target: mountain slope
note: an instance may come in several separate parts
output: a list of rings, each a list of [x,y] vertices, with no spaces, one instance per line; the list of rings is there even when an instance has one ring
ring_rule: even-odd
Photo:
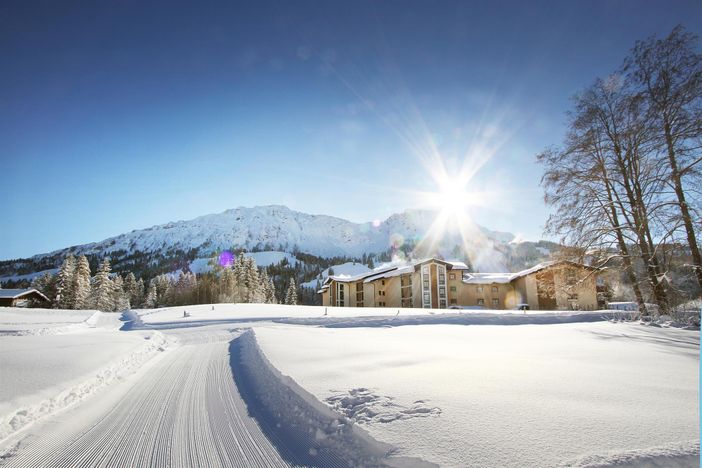
[[[392,216],[380,223],[356,223],[332,216],[308,214],[291,210],[284,206],[273,205],[248,208],[242,207],[185,221],[172,222],[126,233],[98,242],[76,246],[24,259],[0,262],[0,278],[55,268],[67,254],[84,254],[94,258],[110,256],[114,265],[127,269],[129,265],[152,266],[165,260],[175,266],[199,257],[206,257],[224,249],[240,249],[266,251],[276,250],[286,252],[298,251],[321,257],[355,257],[386,252],[391,248],[411,250],[428,234],[437,214],[431,211],[409,210]],[[471,232],[471,238],[463,243],[458,232],[449,230],[431,248],[419,254],[443,253],[448,256],[475,257],[478,250],[484,259],[472,258],[479,265],[494,257],[496,252],[510,249],[509,244],[515,237],[511,233],[496,232],[477,226]]]

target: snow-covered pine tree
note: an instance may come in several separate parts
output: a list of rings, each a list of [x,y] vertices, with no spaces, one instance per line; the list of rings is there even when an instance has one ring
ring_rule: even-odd
[[[74,306],[75,309],[86,309],[90,307],[91,283],[91,273],[88,260],[85,255],[81,255],[78,259],[73,276],[73,284]]]
[[[143,304],[145,297],[145,286],[143,278],[139,278],[137,282],[135,294],[134,298],[134,302],[132,303],[132,307],[139,307]]]
[[[268,279],[268,283],[266,293],[266,303],[273,304],[277,304],[278,302],[276,295],[276,291],[275,286],[273,280],[273,278],[269,277]]]
[[[247,267],[246,256],[242,253],[237,256],[232,269],[234,274],[235,282],[234,302],[247,302],[248,292],[246,285],[246,271]]]
[[[57,290],[57,283],[58,277],[47,272],[40,276],[34,278],[31,283],[31,287],[41,292],[54,304],[56,300]]]
[[[236,302],[236,279],[234,271],[230,267],[225,267],[222,271],[219,280],[220,291],[219,292],[219,298],[218,298],[220,302]]]
[[[124,284],[123,286],[125,294],[128,296],[131,307],[138,304],[137,280],[133,272],[129,272],[124,279]]]
[[[287,290],[285,298],[285,304],[292,305],[297,305],[298,297],[297,289],[296,284],[294,278],[291,278],[290,283]]]
[[[75,259],[73,255],[68,255],[64,260],[59,270],[57,277],[57,291],[55,305],[56,308],[65,309],[72,309],[75,304],[75,297],[73,289],[73,280],[76,264]]]
[[[244,274],[246,290],[246,302],[248,303],[263,302],[261,288],[257,266],[255,260],[251,257],[246,256],[244,260],[245,268],[244,266],[245,276]]]
[[[173,286],[173,305],[186,305],[195,303],[195,295],[197,291],[197,280],[195,275],[190,272],[181,272],[177,281]]]
[[[117,275],[112,282],[113,287],[112,298],[114,306],[113,310],[119,312],[130,309],[129,295],[124,289],[124,281],[121,275]]]
[[[158,297],[157,288],[156,284],[155,279],[152,279],[149,284],[148,291],[144,300],[143,304],[145,308],[153,308],[157,307],[158,303]]]
[[[113,298],[114,290],[112,281],[110,277],[111,268],[110,263],[108,258],[104,258],[98,267],[97,272],[93,280],[91,296],[91,306],[102,311],[110,311],[114,310],[115,304]]]
[[[262,269],[259,274],[259,288],[261,297],[260,298],[260,302],[270,304],[275,303],[275,292],[271,289],[272,283],[271,278],[269,277],[266,269]]]

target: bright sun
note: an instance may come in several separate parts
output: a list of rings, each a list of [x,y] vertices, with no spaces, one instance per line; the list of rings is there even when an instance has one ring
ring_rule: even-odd
[[[467,215],[467,211],[470,207],[480,203],[479,194],[467,190],[466,185],[463,181],[458,178],[442,177],[437,183],[437,191],[426,195],[429,206],[439,211],[440,215],[454,217],[458,216],[462,217]]]
[[[464,213],[467,207],[470,203],[471,194],[456,184],[457,185],[450,185],[441,188],[441,191],[437,194],[439,209],[449,214],[457,215],[456,214]]]

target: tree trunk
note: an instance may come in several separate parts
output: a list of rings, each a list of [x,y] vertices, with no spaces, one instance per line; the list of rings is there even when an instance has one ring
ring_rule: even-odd
[[[630,205],[634,223],[633,229],[636,234],[641,257],[645,265],[656,302],[659,306],[662,313],[667,314],[668,310],[667,295],[659,277],[660,273],[657,259],[654,252],[649,249],[646,233],[650,233],[644,207],[641,200],[636,196],[629,180],[631,173],[625,165],[623,156],[621,153],[621,148],[615,145],[614,151],[621,175],[626,194]]]
[[[610,182],[606,174],[603,174],[603,180],[604,180],[611,213],[612,224],[616,234],[620,252],[621,252],[627,277],[632,286],[637,302],[639,306],[639,310],[642,315],[649,315],[646,306],[631,260],[630,254],[623,235],[617,212],[612,195]]]
[[[668,158],[671,169],[671,178],[673,182],[687,236],[688,244],[690,249],[693,262],[693,267],[698,283],[702,288],[702,258],[699,250],[689,209],[686,201],[681,179],[679,172],[669,123],[665,120],[664,127]]]

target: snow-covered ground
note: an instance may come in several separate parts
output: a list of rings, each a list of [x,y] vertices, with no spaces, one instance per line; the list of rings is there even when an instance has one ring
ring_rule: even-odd
[[[55,334],[79,328],[95,314],[96,310],[71,310],[37,309],[6,307],[0,308],[0,335]]]
[[[257,341],[272,365],[317,397],[363,425],[375,439],[397,446],[401,455],[416,457],[445,466],[557,466],[561,464],[582,465],[648,459],[655,454],[677,454],[677,460],[698,462],[699,438],[699,332],[602,322],[553,325],[490,326],[421,325],[409,327],[328,329],[299,326],[255,327]],[[671,458],[663,458],[662,464],[651,466],[674,466]]]
[[[77,311],[1,308],[0,313],[0,326],[7,331],[4,336],[0,335],[0,440],[32,422],[80,402],[114,380],[136,369],[160,348],[165,346],[163,335],[152,331],[141,331],[130,334],[118,332],[121,325],[118,314],[104,314],[94,311]]]
[[[134,311],[144,324],[163,324],[176,325],[200,324],[206,322],[214,322],[252,320],[265,320],[277,318],[316,318],[395,316],[399,309],[377,308],[346,308],[310,306],[293,306],[274,304],[215,304],[138,310]],[[402,315],[429,315],[433,312],[426,309],[402,309]]]
[[[540,324],[601,321],[606,319],[625,316],[621,311],[563,311],[557,312],[535,311],[450,309],[441,310],[416,308],[352,307],[294,306],[275,304],[214,304],[137,310],[130,312],[137,327],[166,328],[206,325],[216,323],[229,323],[273,320],[279,322],[330,327],[389,326],[448,323],[459,324],[499,324],[510,325],[530,323]]]
[[[613,466],[699,466],[699,332],[603,321],[617,313],[602,311],[583,313],[401,309],[343,308],[249,304],[220,304],[133,311],[123,315],[86,311],[0,309],[0,374],[0,466],[422,466]]]

